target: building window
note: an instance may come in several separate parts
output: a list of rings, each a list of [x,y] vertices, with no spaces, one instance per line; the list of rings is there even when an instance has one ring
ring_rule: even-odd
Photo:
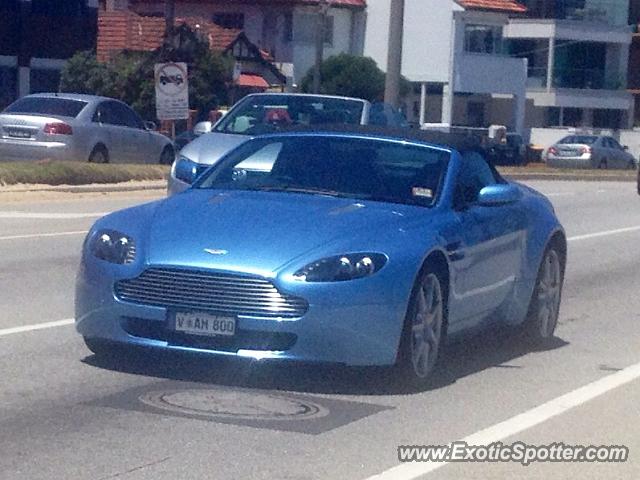
[[[481,25],[473,24],[465,24],[464,47],[465,52],[492,54],[502,54],[504,51],[503,46],[502,27],[498,26]]]
[[[17,98],[17,72],[16,68],[0,66],[0,111],[2,110]]]
[[[32,13],[37,15],[58,16],[79,16],[86,7],[86,0],[32,0],[31,11]]]
[[[315,39],[317,15],[313,14],[302,14],[296,17],[295,39],[297,43],[307,44],[311,44],[315,43]],[[325,16],[324,35],[324,43],[327,45],[332,46],[334,37],[334,18],[331,16]]]
[[[283,17],[284,22],[283,29],[283,42],[290,43],[293,39],[293,14],[290,12],[286,13]]]
[[[485,127],[485,104],[482,102],[471,101],[467,103],[466,111],[467,109],[467,126],[472,127]]]
[[[59,70],[49,69],[36,69],[32,68],[30,72],[30,87],[31,93],[43,93],[58,92],[59,88],[61,74]]]
[[[243,13],[235,13],[221,12],[219,13],[214,13],[212,19],[213,23],[223,28],[230,29],[244,29],[244,23],[245,19]]]

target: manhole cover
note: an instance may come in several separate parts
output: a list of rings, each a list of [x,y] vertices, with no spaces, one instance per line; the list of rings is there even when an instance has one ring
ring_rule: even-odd
[[[198,389],[176,391],[150,392],[139,397],[142,402],[150,406],[175,413],[203,416],[215,418],[235,418],[261,420],[291,420],[317,418],[325,416],[330,412],[320,405],[308,401],[282,395],[274,395],[251,392]]]

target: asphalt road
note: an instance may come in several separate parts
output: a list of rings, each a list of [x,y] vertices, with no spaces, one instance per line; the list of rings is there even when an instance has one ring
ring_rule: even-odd
[[[550,195],[570,237],[568,268],[557,340],[546,351],[528,351],[506,331],[496,330],[449,346],[431,388],[415,394],[391,388],[384,371],[206,361],[194,358],[154,356],[106,362],[91,356],[72,327],[74,277],[84,232],[101,213],[151,199],[152,194],[76,195],[0,200],[0,479],[364,479],[380,474],[381,479],[431,478],[436,479],[483,478],[581,478],[640,479],[640,328],[640,298],[636,293],[640,278],[640,201],[632,183],[535,182],[531,185]],[[442,445],[461,439],[508,442],[628,445],[630,461],[616,464],[554,463],[525,466],[515,463],[398,464],[397,445]]]

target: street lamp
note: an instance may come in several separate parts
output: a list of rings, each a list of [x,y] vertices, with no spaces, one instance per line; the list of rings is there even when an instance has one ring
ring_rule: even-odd
[[[387,69],[385,88],[385,102],[397,108],[399,105],[399,94],[401,74],[402,60],[404,17],[404,12],[405,0],[391,0],[390,10],[389,27]]]
[[[327,14],[330,7],[330,0],[318,0],[318,13],[315,32],[315,62],[313,76],[313,93],[319,93],[320,89],[321,73],[320,74],[322,59],[323,61],[326,22]]]

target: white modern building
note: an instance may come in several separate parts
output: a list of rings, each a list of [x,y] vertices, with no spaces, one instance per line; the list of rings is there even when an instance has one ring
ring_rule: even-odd
[[[486,127],[491,124],[502,124],[521,133],[525,126],[527,60],[508,56],[503,34],[511,16],[525,14],[525,6],[510,0],[406,0],[405,7],[402,72],[415,88],[404,108],[409,119],[421,123],[442,123],[459,126]],[[368,3],[367,24],[364,53],[377,61],[381,68],[386,69],[387,53],[387,40],[390,0],[373,0]]]
[[[633,34],[628,26],[629,0],[576,0],[568,1],[522,0],[528,7],[528,18],[512,18],[504,31],[504,38],[508,39],[511,53],[528,59],[527,98],[527,112],[526,125],[530,127],[577,126],[603,128],[629,128],[633,126],[634,104],[632,95],[626,91],[627,85],[629,49]]]

